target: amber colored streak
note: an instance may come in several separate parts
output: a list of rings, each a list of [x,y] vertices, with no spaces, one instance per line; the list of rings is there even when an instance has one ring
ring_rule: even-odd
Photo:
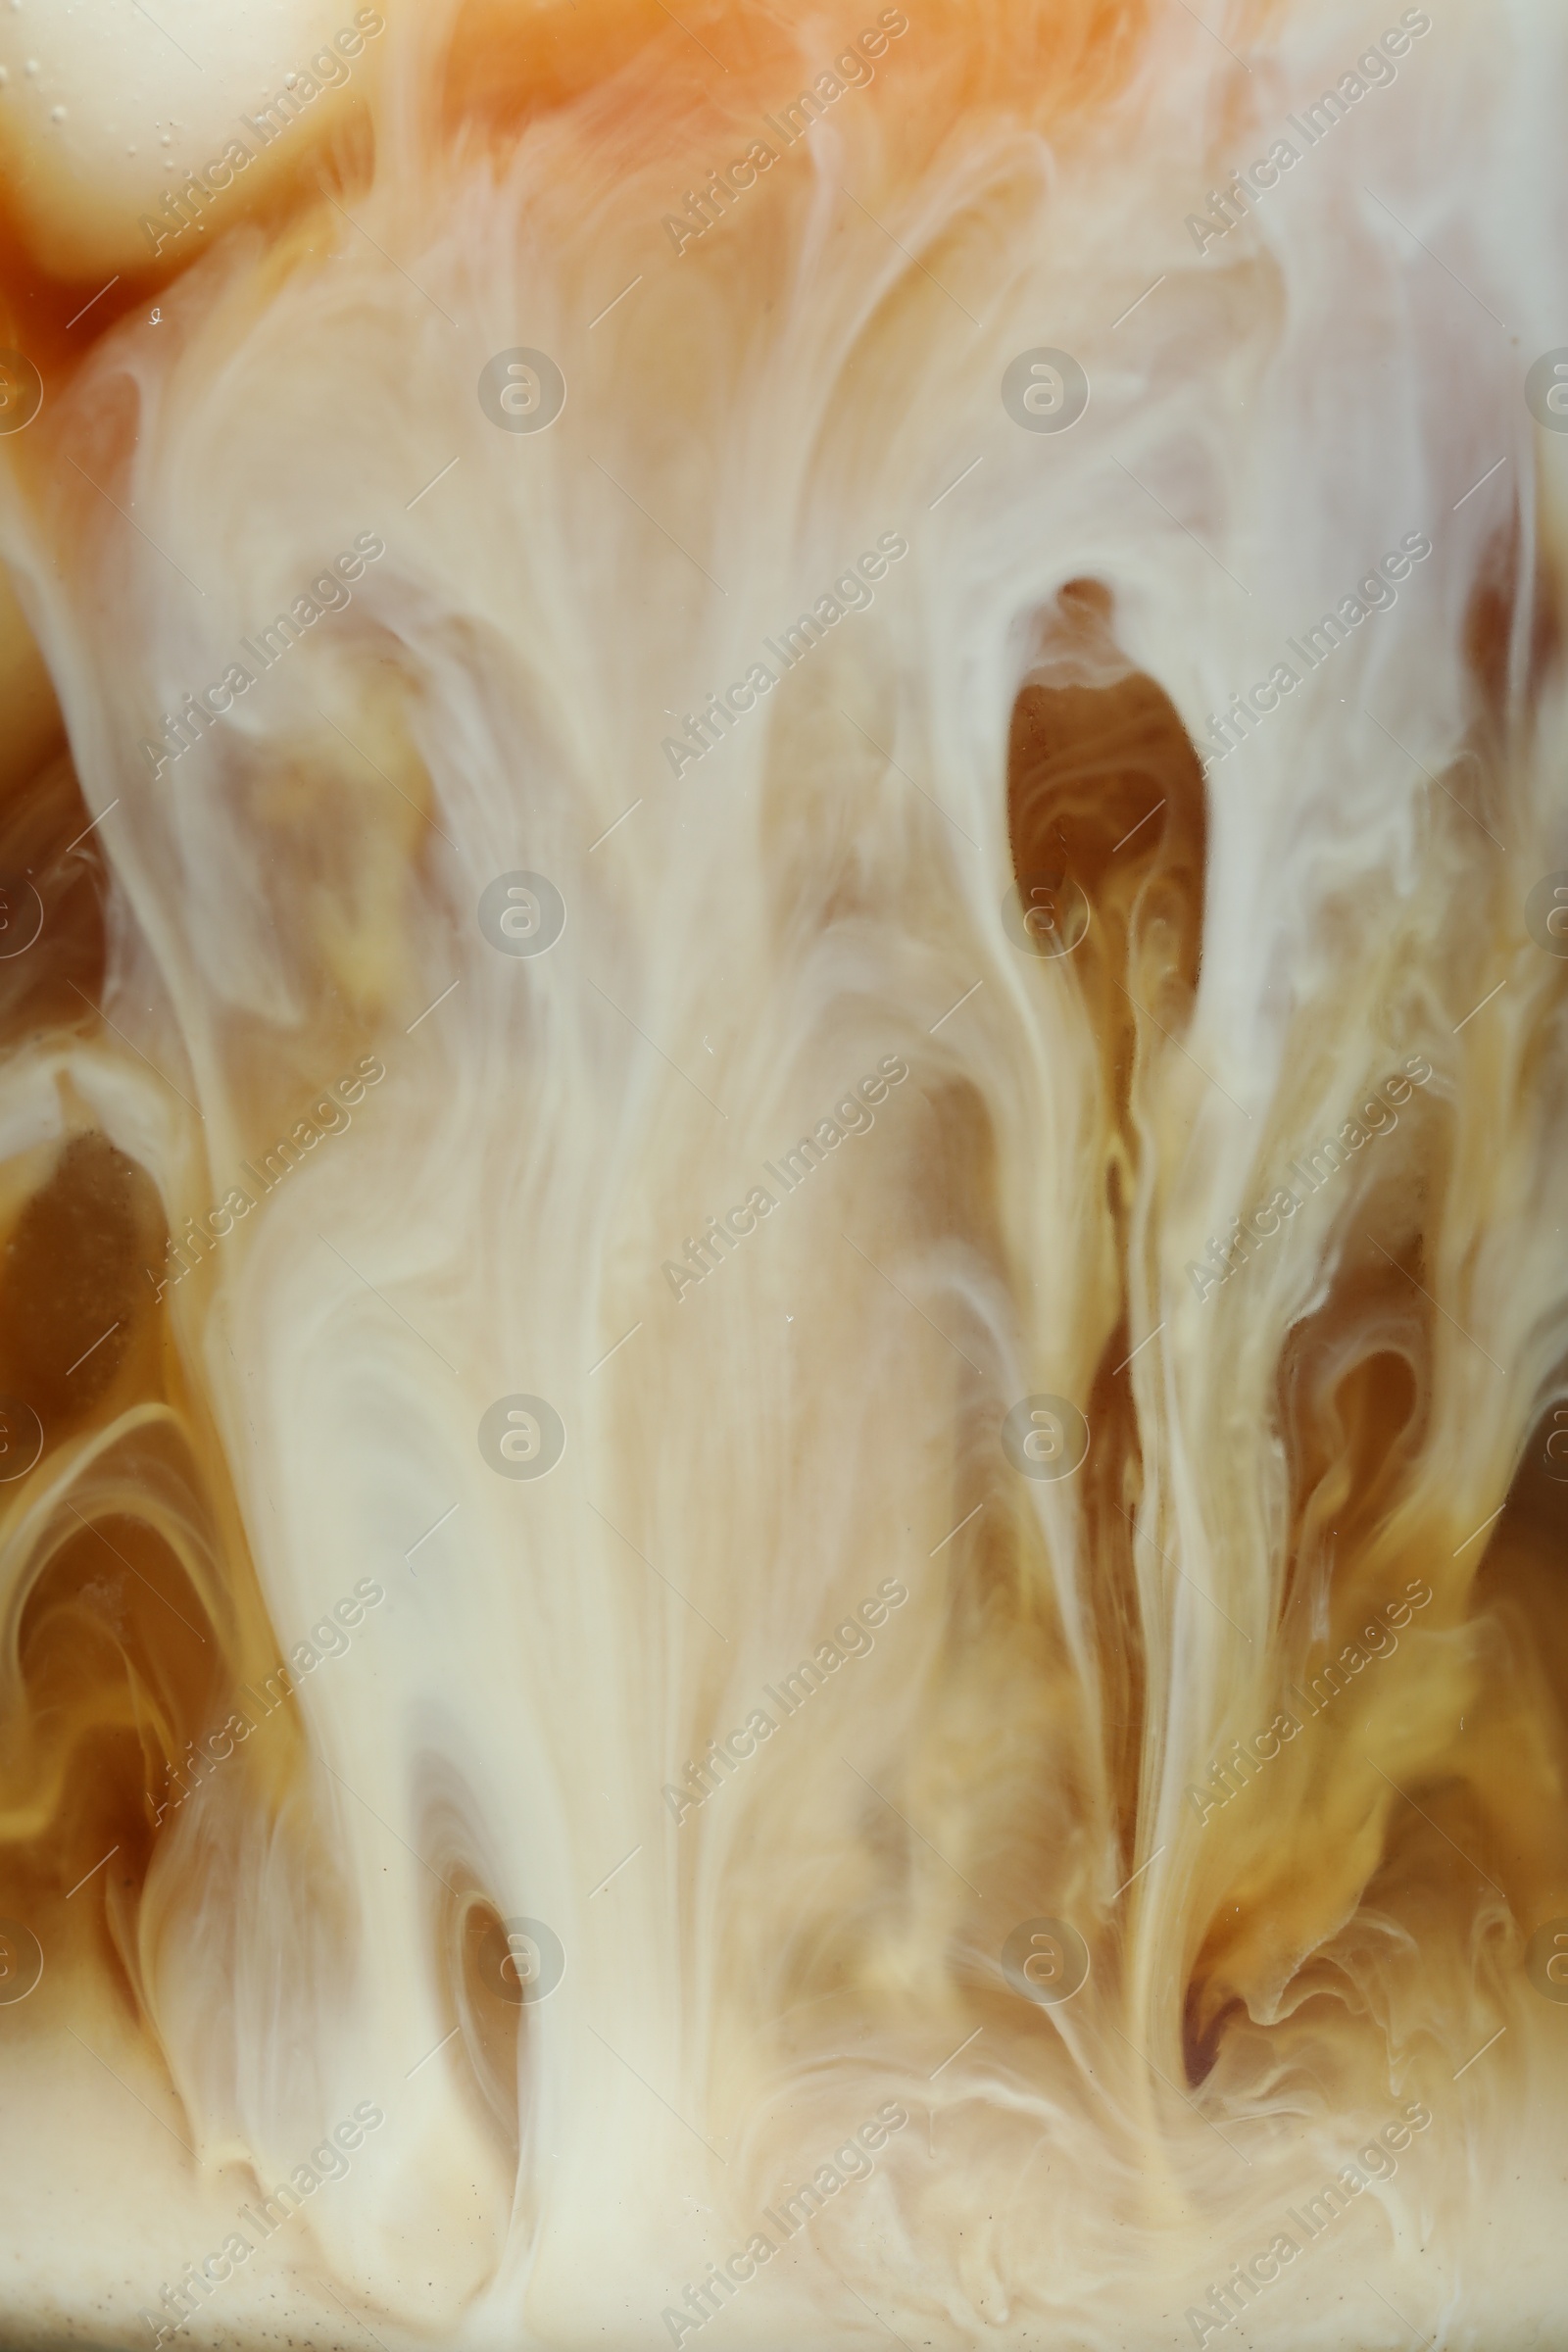
[[[1238,1801],[1232,1814],[1238,1865],[1195,1964],[1189,2010],[1204,2049],[1226,2005],[1276,1979],[1282,1961],[1312,1947],[1359,1896],[1450,1950],[1467,1948],[1477,1914],[1504,1894],[1527,1929],[1568,1888],[1568,1852],[1559,1804],[1568,1737],[1568,1683],[1554,1610],[1568,1492],[1546,1473],[1543,1431],[1531,1436],[1500,1519],[1491,1531],[1453,1523],[1428,1447],[1429,1402],[1438,1347],[1474,1345],[1438,1316],[1440,1240],[1458,1180],[1455,1117],[1434,1094],[1405,1104],[1397,1137],[1377,1141],[1366,1173],[1345,1178],[1347,1232],[1329,1297],[1290,1337],[1280,1364],[1280,1418],[1287,1437],[1294,1496],[1280,1643],[1282,1677],[1298,1682],[1345,1650],[1411,1578],[1430,1580],[1435,1596],[1412,1635],[1303,1729],[1291,1764],[1275,1768],[1273,1835]],[[1519,570],[1520,532],[1511,524],[1496,535],[1482,559],[1466,612],[1465,648],[1474,693],[1472,770],[1461,785],[1468,816],[1447,802],[1432,815],[1438,846],[1459,879],[1451,982],[1456,1015],[1494,982],[1490,934],[1466,922],[1504,855],[1473,822],[1517,838],[1523,811],[1505,793],[1528,723],[1520,689],[1543,686],[1560,664],[1561,630],[1552,576],[1543,566],[1529,582]],[[1282,1865],[1278,1819],[1291,1783],[1321,1862],[1311,1875]],[[1536,1067],[1555,1064],[1554,1013],[1543,1006]],[[1441,1656],[1420,1654],[1422,1634],[1450,1632]],[[1515,880],[1504,872],[1498,893],[1511,909]]]
[[[560,0],[535,8],[510,0],[472,0],[458,19],[447,60],[443,103],[448,130],[475,122],[506,135],[552,111],[602,95],[608,103],[587,110],[594,135],[614,142],[617,172],[661,161],[678,191],[700,159],[715,166],[725,159],[704,145],[743,130],[765,137],[760,117],[790,101],[863,32],[878,29],[881,0],[844,0],[812,17],[808,52],[786,12],[769,13],[741,0],[694,1],[670,11],[654,0]],[[1058,130],[1109,104],[1125,88],[1149,17],[1143,0],[1060,0],[1047,9],[1013,0],[922,0],[875,65],[871,97],[899,95],[883,122],[910,142],[906,160],[912,169],[956,121],[993,111]]]
[[[0,1484],[0,1504],[14,1548],[38,1491],[58,1480],[71,1451],[142,1414],[142,1424],[74,1475],[46,1527],[5,1556],[8,1601],[0,1660],[0,1915],[27,1920],[60,1978],[79,1959],[81,1985],[150,2000],[132,1966],[152,1858],[193,1825],[207,1804],[203,1786],[217,1774],[216,1802],[281,1794],[298,1763],[299,1712],[283,1697],[229,1753],[224,1729],[246,1683],[263,1686],[283,1646],[262,1601],[217,1440],[187,1381],[147,1270],[165,1268],[167,1236],[162,1202],[147,1172],[91,1124],[69,1080],[61,1089],[68,1140],[0,1170],[0,1395],[21,1400],[43,1428],[43,1453],[29,1477]],[[105,972],[104,861],[113,808],[94,826],[43,696],[27,748],[0,779],[0,860],[10,923],[31,925],[41,903],[43,925],[22,954],[0,957],[0,1051],[22,1052],[52,1031],[79,1032],[110,1056],[127,1051],[96,1014]],[[17,612],[9,615],[13,668],[24,677],[36,657]],[[104,421],[129,445],[129,404]],[[310,1090],[301,1079],[284,1091],[293,1116]],[[259,1132],[268,1140],[287,1124],[281,1112]],[[351,1053],[312,1069],[351,1066]]]
[[[141,262],[80,277],[55,275],[31,251],[16,205],[0,181],[0,347],[24,350],[43,376],[45,413],[60,403],[84,360],[121,319],[141,310],[202,260],[233,229],[259,227],[271,238],[297,211],[318,201],[324,155],[328,180],[352,184],[368,176],[374,151],[369,112],[350,90],[351,110],[315,128],[305,121],[292,125],[287,149],[247,179],[237,176],[194,225]],[[34,437],[30,428],[9,446],[13,461],[26,463]]]
[[[1337,1170],[1327,1181],[1339,1186],[1339,1216],[1350,1220],[1334,1284],[1313,1313],[1290,1329],[1278,1364],[1279,1412],[1292,1470],[1292,1504],[1280,1623],[1288,1672],[1304,1668],[1305,1626],[1317,1616],[1317,1593],[1332,1565],[1336,1608],[1373,1606],[1396,1569],[1377,1553],[1377,1535],[1404,1491],[1421,1477],[1431,1393],[1430,1309],[1416,1284],[1426,1281],[1416,1210],[1442,1173],[1447,1146],[1446,1122],[1431,1097],[1417,1092],[1400,1109],[1398,1129],[1363,1147],[1363,1165]],[[1308,1196],[1299,1156],[1294,1172],[1279,1171],[1280,1181],[1300,1200]],[[1380,1591],[1363,1595],[1356,1579],[1368,1558]]]
[[[169,1547],[137,1519],[113,1515],[89,1526],[68,1510],[61,1513],[60,1547],[36,1575],[15,1633],[18,1689],[10,1691],[0,1768],[3,1889],[7,1914],[27,1919],[49,1949],[47,1918],[58,1931],[101,1917],[106,1894],[132,1916],[157,1840],[156,1805],[172,1792],[168,1770],[219,1713],[224,1679],[221,1655],[196,1593]],[[77,1885],[116,1846],[119,1850],[108,1876]]]
[[[74,1026],[99,993],[105,966],[102,861],[71,761],[62,756],[0,792],[0,888],[4,893],[4,928],[0,930],[0,1049],[14,1047],[49,1028]]]
[[[506,1952],[506,1927],[500,1908],[466,1870],[447,1874],[450,1900],[440,1904],[434,1928],[437,1944],[435,1976],[451,1996],[446,2012],[462,2030],[461,2040],[471,2069],[483,2126],[510,2169],[517,2161],[519,2118],[518,2044],[528,2015],[524,2003],[510,1998],[511,1981],[499,1973],[498,1952]]]
[[[66,746],[64,724],[51,681],[11,582],[0,570],[0,702],[8,720],[0,742],[0,1050],[54,1025],[74,1024],[82,1009],[72,984],[91,1000],[100,985],[104,963],[104,937],[100,906],[100,843]]]
[[[449,125],[476,122],[515,132],[529,122],[579,102],[631,70],[645,94],[657,89],[667,106],[687,83],[710,84],[733,68],[737,55],[756,51],[764,24],[760,14],[679,7],[674,15],[652,0],[556,0],[554,5],[521,8],[513,0],[471,0],[457,19],[445,63],[443,105]]]
[[[1142,1011],[1144,1052],[1159,1051],[1159,1028],[1180,1033],[1189,1015],[1199,967],[1206,825],[1200,764],[1171,703],[1153,681],[1135,673],[1111,687],[1026,688],[1015,707],[1009,750],[1009,840],[1020,892],[1058,876],[1069,893],[1075,884],[1090,904],[1090,931],[1071,958],[1102,1052],[1107,1094],[1120,1127],[1128,1116]]]
[[[764,136],[760,116],[789,101],[863,32],[876,30],[879,10],[860,0],[813,20],[822,29],[808,57],[788,24],[738,0],[667,10],[657,0],[469,0],[429,73],[440,95],[438,137],[448,141],[480,126],[504,149],[530,125],[577,109],[587,153],[562,199],[575,215],[612,197],[635,173],[657,166],[674,203],[694,172],[724,160],[712,142]],[[882,111],[882,124],[906,142],[902,164],[912,179],[957,121],[994,111],[1065,138],[1120,96],[1133,73],[1148,18],[1145,0],[1061,0],[1048,11],[1009,0],[974,7],[927,0],[879,60],[868,92]],[[0,189],[0,347],[23,348],[44,376],[46,410],[58,405],[83,360],[122,318],[143,307],[243,224],[278,239],[292,217],[317,205],[323,172],[345,192],[367,184],[376,156],[372,100],[315,133],[302,124],[286,155],[223,193],[199,235],[172,240],[158,258],[120,270],[117,283],[52,274],[29,248],[17,207]],[[33,465],[30,431],[7,452],[25,476]],[[438,15],[428,24],[431,42],[441,41],[445,21]]]
[[[1408,1508],[1431,1475],[1423,1453],[1429,1435],[1434,1312],[1416,1285],[1433,1282],[1422,1256],[1413,1204],[1440,1194],[1448,1142],[1446,1108],[1417,1093],[1402,1108],[1398,1130],[1366,1146],[1361,1163],[1328,1179],[1344,1187],[1338,1213],[1348,1224],[1329,1293],[1311,1314],[1291,1328],[1279,1358],[1277,1410],[1291,1470],[1292,1496],[1273,1690],[1233,1737],[1264,1730],[1276,1706],[1292,1710],[1301,1728],[1265,1777],[1211,1817],[1204,1837],[1232,1841],[1235,1873],[1202,1936],[1186,1991],[1185,2032],[1190,2080],[1198,2082],[1216,2061],[1223,2019],[1241,2002],[1250,2005],[1332,1931],[1364,1892],[1380,1850],[1367,1826],[1391,1799],[1390,1842],[1401,1840],[1419,1817],[1363,1759],[1380,1753],[1368,1710],[1419,1706],[1410,1678],[1418,1642],[1441,1619],[1436,1595],[1388,1656],[1373,1659],[1314,1715],[1285,1688],[1304,1689],[1415,1579],[1434,1568],[1431,1519]],[[1303,1872],[1279,1825],[1295,1806],[1308,1823],[1315,1867]],[[1458,1714],[1458,1683],[1427,1675],[1426,1705]]]
[[[1556,1405],[1527,1442],[1501,1516],[1491,1529],[1453,1523],[1428,1445],[1433,1363],[1440,1347],[1475,1345],[1436,1308],[1445,1209],[1458,1181],[1454,1114],[1433,1094],[1405,1104],[1397,1137],[1375,1143],[1366,1172],[1345,1179],[1346,1234],[1329,1297],[1290,1336],[1280,1363],[1280,1415],[1292,1466],[1293,1503],[1279,1644],[1282,1678],[1298,1683],[1342,1653],[1413,1579],[1429,1581],[1435,1597],[1400,1644],[1303,1727],[1295,1754],[1272,1771],[1269,1822],[1241,1799],[1225,1815],[1236,1844],[1236,1876],[1217,1905],[1188,1987],[1191,2047],[1211,2060],[1221,2016],[1316,1944],[1358,1897],[1447,1951],[1468,1949],[1478,1914],[1504,1896],[1525,1930],[1562,1904],[1568,1874],[1560,1796],[1568,1762],[1568,1672],[1554,1596],[1568,1523],[1568,1486],[1553,1479],[1546,1451]],[[1543,684],[1561,659],[1552,582],[1540,571],[1522,629],[1516,533],[1502,532],[1484,558],[1468,609],[1465,643],[1475,689],[1476,774],[1466,779],[1468,808],[1518,833],[1520,808],[1504,808],[1504,787],[1521,728],[1513,682]],[[1447,807],[1433,813],[1441,844],[1446,830],[1464,915],[1480,903],[1494,854],[1469,817]],[[1483,994],[1494,978],[1486,931],[1447,976],[1456,1011]],[[1309,1875],[1292,1867],[1278,1822],[1288,1801],[1306,1819],[1319,1866]],[[1553,1067],[1561,982],[1544,992],[1535,1068]],[[1435,1631],[1449,1635],[1440,1654],[1418,1644]]]
[[[44,409],[53,407],[95,343],[118,318],[144,302],[150,293],[177,273],[176,268],[150,260],[145,270],[121,271],[120,281],[93,303],[112,271],[91,282],[56,278],[43,268],[29,250],[14,206],[0,197],[0,345],[24,350],[44,378]],[[92,306],[74,327],[70,324],[89,302]]]
[[[221,1468],[221,1452],[190,1396],[144,1268],[163,1259],[164,1221],[147,1173],[91,1128],[66,1142],[13,1217],[0,1253],[0,1390],[26,1404],[42,1426],[42,1452],[28,1476],[0,1485],[6,1531],[6,1605],[0,1631],[0,1914],[26,1920],[60,1970],[81,1960],[84,1984],[142,2000],[135,1955],[148,1868],[156,1851],[202,1811],[203,1784],[218,1771],[225,1791],[279,1792],[296,1766],[299,1731],[292,1703],[273,1708],[241,1747],[220,1736],[245,1681],[260,1682],[278,1655],[230,1497],[204,1485],[196,1457]],[[45,1487],[57,1494],[46,1521],[31,1514]],[[9,1427],[33,1427],[8,1405]],[[108,1438],[87,1455],[72,1449]]]
[[[0,568],[0,708],[5,709],[7,724],[0,734],[0,807],[65,748],[65,728],[52,681],[8,575]]]
[[[1012,716],[1008,765],[1009,843],[1021,899],[1043,889],[1068,938],[1087,902],[1089,927],[1069,956],[1046,962],[1070,974],[1100,1048],[1106,1119],[1102,1166],[1084,1174],[1103,1191],[1123,1298],[1086,1407],[1093,1438],[1085,1480],[1110,1780],[1129,1843],[1135,1815],[1145,1695],[1144,1650],[1133,1567],[1133,1530],[1142,1483],[1141,1450],[1127,1359],[1131,1350],[1127,1267],[1130,1213],[1140,1152],[1135,1114],[1135,1073],[1167,1056],[1189,1018],[1201,946],[1206,816],[1200,766],[1172,703],[1149,676],[1125,670],[1108,685],[1029,685],[1019,694]],[[1093,582],[1069,585],[1048,638],[1081,648],[1089,674],[1117,669],[1106,598]]]
[[[1357,1557],[1388,1514],[1403,1482],[1416,1471],[1426,1430],[1429,1373],[1420,1315],[1412,1311],[1410,1285],[1376,1256],[1357,1266],[1354,1290],[1337,1290],[1311,1327],[1298,1327],[1285,1353],[1282,1382],[1289,1398],[1287,1425],[1297,1475],[1298,1509],[1292,1536],[1292,1581],[1287,1591],[1284,1619],[1310,1607],[1307,1570],[1327,1560],[1335,1546],[1347,1561]]]
[[[265,1708],[240,1689],[245,1679],[259,1689],[276,1654],[248,1562],[229,1528],[224,1542],[189,1540],[209,1516],[188,1452],[169,1422],[127,1438],[68,1492],[23,1574],[4,1624],[0,1753],[0,1914],[27,1921],[58,1973],[72,1974],[83,2000],[110,1990],[145,2011],[151,2003],[136,1959],[151,1864],[218,1797],[220,1813],[278,1800],[297,1772],[301,1733],[292,1699]],[[154,1494],[174,1495],[183,1533],[165,1535],[138,1506]],[[47,1447],[31,1488],[58,1470],[58,1457]],[[228,1728],[239,1708],[255,1726],[241,1742]]]
[[[123,1952],[157,1835],[152,1817],[172,1764],[210,1727],[226,1678],[222,1651],[203,1605],[171,1546],[139,1517],[96,1510],[90,1479],[64,1503],[29,1557],[7,1562],[16,1581],[6,1615],[0,1777],[0,1909],[30,1922],[58,1967],[78,1952],[98,1984],[126,1982],[111,1965],[105,1919],[116,1916]],[[147,1174],[94,1127],[78,1127],[56,1152],[24,1168],[32,1190],[17,1200],[18,1166],[5,1170],[9,1224],[0,1250],[0,1391],[36,1414],[44,1450],[29,1477],[0,1486],[14,1530],[38,1488],[57,1473],[62,1445],[164,1395],[162,1320],[142,1268],[163,1260],[163,1210]],[[62,740],[58,709],[20,610],[7,592],[1,616],[6,682],[25,718],[13,729],[0,784],[0,1050],[18,1051],[50,1032],[89,1024],[105,968],[102,845]],[[31,1443],[32,1421],[6,1408],[14,1448]],[[82,1115],[67,1089],[67,1118]]]
[[[1407,1244],[1398,1272],[1365,1245],[1351,1249],[1328,1301],[1294,1337],[1283,1363],[1284,1415],[1297,1491],[1294,1583],[1281,1635],[1281,1677],[1301,1689],[1354,1643],[1372,1660],[1315,1716],[1284,1693],[1302,1725],[1289,1757],[1271,1765],[1260,1794],[1235,1798],[1208,1836],[1230,1836],[1236,1863],[1195,1961],[1186,2005],[1193,2082],[1215,2061],[1225,2018],[1241,2000],[1250,2006],[1328,1935],[1357,1901],[1400,1926],[1425,1952],[1468,1953],[1480,1916],[1505,1900],[1522,1932],[1568,1907],[1568,1848],[1560,1800],[1568,1771],[1568,1647],[1558,1603],[1568,1504],[1547,1441],[1568,1428],[1568,1406],[1551,1406],[1527,1443],[1500,1517],[1491,1529],[1452,1529],[1440,1509],[1412,1514],[1407,1505],[1435,1483],[1426,1449],[1434,1312],[1405,1278],[1436,1279],[1417,1248]],[[1389,1607],[1414,1579],[1432,1593],[1386,1649]],[[1327,1637],[1312,1631],[1319,1596],[1326,1591]],[[1298,1866],[1303,1841],[1315,1857],[1310,1872]],[[1294,1836],[1284,1826],[1294,1811],[1305,1826]]]
[[[1466,661],[1477,689],[1487,727],[1494,742],[1506,722],[1512,639],[1519,612],[1520,521],[1516,510],[1493,538],[1484,555],[1467,605],[1464,639]],[[1543,620],[1554,611],[1549,594],[1542,593],[1533,607]],[[1541,592],[1549,590],[1550,576],[1544,566],[1536,584]]]
[[[1559,1373],[1554,1396],[1528,1437],[1500,1520],[1471,1549],[1481,1555],[1473,1596],[1474,1613],[1497,1630],[1490,1671],[1456,1746],[1485,1810],[1484,1850],[1506,1857],[1508,1881],[1527,1929],[1550,1917],[1568,1915],[1568,1840],[1563,1801],[1568,1789],[1568,1613],[1562,1606],[1563,1564],[1568,1558],[1568,1385],[1567,1365]]]
[[[145,1172],[93,1130],[69,1141],[47,1181],[28,1200],[0,1260],[0,1375],[8,1392],[24,1395],[52,1440],[85,1418],[103,1400],[144,1333],[153,1305],[152,1288],[141,1275],[142,1265],[161,1262],[166,1236],[161,1209]]]

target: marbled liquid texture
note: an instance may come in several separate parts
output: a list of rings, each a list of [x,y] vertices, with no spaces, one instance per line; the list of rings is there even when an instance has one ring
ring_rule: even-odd
[[[869,2349],[1505,2351],[1565,2341],[1568,1380],[1568,824],[1562,627],[1568,479],[1562,24],[1540,10],[972,0],[786,9],[731,0],[382,0],[377,8],[15,0],[0,21],[0,542],[7,723],[0,746],[0,2061],[1,2343],[28,2346]]]

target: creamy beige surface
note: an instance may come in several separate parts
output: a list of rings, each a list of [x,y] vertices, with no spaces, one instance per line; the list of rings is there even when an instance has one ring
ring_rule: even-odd
[[[12,346],[38,355],[43,413],[0,445],[0,677],[17,682],[0,869],[41,893],[40,938],[0,969],[0,1390],[36,1405],[43,1458],[0,1493],[0,1915],[38,1936],[43,1982],[1,2015],[5,2341],[153,2344],[162,2296],[240,2231],[247,2251],[181,2330],[198,2343],[1051,2347],[1546,2345],[1559,2339],[1567,2008],[1530,1980],[1530,1938],[1568,1913],[1562,1812],[1566,1486],[1547,1444],[1568,1384],[1563,975],[1524,903],[1567,859],[1561,657],[1563,451],[1522,391],[1557,332],[1559,32],[1523,11],[1440,10],[1228,235],[1190,224],[1400,17],[922,3],[699,238],[685,201],[878,22],[879,11],[411,6],[156,258],[139,220],[353,10],[0,8]],[[1001,1961],[1009,1936],[1048,1920],[1083,1938],[1089,1981],[1060,2005],[1022,1998]],[[1025,430],[1000,392],[1013,361],[1069,352],[1092,390],[1069,431]],[[500,430],[475,386],[514,350],[549,355],[567,396],[546,431]],[[545,1478],[497,1476],[479,1426],[509,1396],[547,1398],[566,1446]],[[1090,1439],[1074,1476],[1020,1476],[1003,1421],[1036,1396],[1067,1398]],[[547,876],[566,918],[546,954],[498,953],[479,903],[514,873]],[[383,2116],[271,2236],[239,2216],[366,2104]],[[485,1934],[543,1921],[566,1958],[547,2000],[498,1998]],[[697,715],[825,601],[819,643],[705,747]],[[1016,892],[1045,874],[1089,919],[1070,956],[1022,952]],[[1282,661],[1303,674],[1222,759],[1213,718]],[[175,760],[163,722],[240,664],[254,680]],[[687,1769],[761,1711],[771,1729],[698,1803]],[[777,2250],[707,2319],[693,2290],[761,2233]],[[234,1743],[233,1710],[291,1658],[299,1690]],[[1300,637],[1366,584],[1365,611],[1309,675]],[[692,1246],[760,1188],[760,1215],[693,1281]],[[257,636],[314,587],[320,612],[264,672]],[[1232,1223],[1292,1187],[1299,1199],[1216,1277]],[[771,2216],[815,2175],[822,2210],[787,2239]],[[1257,2259],[1244,2310],[1222,2329],[1213,2290]],[[1310,2242],[1299,2213],[1339,2178],[1345,2206]],[[1291,1170],[1335,1135],[1343,1163],[1312,1188]],[[786,1714],[780,1682],[815,1656],[821,1686]],[[1254,1760],[1223,1804],[1212,1774],[1245,1739]]]

